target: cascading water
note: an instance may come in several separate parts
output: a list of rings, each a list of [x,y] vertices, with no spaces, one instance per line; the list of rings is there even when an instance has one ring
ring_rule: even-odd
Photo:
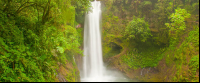
[[[107,69],[103,66],[102,51],[101,37],[100,30],[100,23],[101,9],[101,5],[100,1],[96,1],[96,0],[93,2],[91,2],[92,6],[91,10],[93,11],[87,13],[85,16],[84,33],[84,53],[82,70],[80,71],[81,77],[81,81],[84,82],[104,82],[121,81],[127,81],[125,77],[120,74],[119,72],[115,71],[105,70]],[[120,79],[122,80],[119,80]]]
[[[86,17],[84,29],[84,53],[85,57],[83,59],[83,71],[84,78],[90,77],[97,78],[104,76],[103,75],[103,65],[102,54],[101,39],[99,23],[100,23],[101,7],[100,1],[95,1],[91,3],[93,4],[92,5],[93,9],[90,9],[93,11],[86,14]]]

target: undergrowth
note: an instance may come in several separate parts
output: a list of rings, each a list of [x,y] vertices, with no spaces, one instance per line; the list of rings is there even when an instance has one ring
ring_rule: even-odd
[[[163,48],[152,46],[153,47],[149,46],[151,47],[142,47],[138,50],[139,49],[135,49],[124,55],[120,57],[124,63],[126,63],[130,68],[134,69],[148,67],[155,67],[157,66],[159,61],[162,59],[163,55],[162,53],[165,51],[165,48]]]

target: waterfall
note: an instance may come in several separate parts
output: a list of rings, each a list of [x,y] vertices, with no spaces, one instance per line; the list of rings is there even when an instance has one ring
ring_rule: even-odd
[[[90,78],[88,77],[98,78],[103,76],[103,67],[102,50],[101,40],[100,27],[100,21],[101,9],[101,5],[100,1],[96,1],[96,0],[93,2],[91,2],[92,6],[91,10],[93,11],[87,13],[85,17],[84,32],[84,49],[83,66],[83,78]]]
[[[125,76],[121,73],[117,71],[113,70],[109,70],[104,67],[103,62],[102,53],[102,49],[100,29],[100,25],[101,9],[101,5],[100,1],[96,1],[96,0],[90,3],[92,4],[91,11],[87,13],[86,13],[85,17],[84,32],[84,49],[83,47],[84,53],[82,67],[80,71],[81,81],[82,82],[109,82],[120,81],[125,82],[129,81],[129,80],[125,78]]]

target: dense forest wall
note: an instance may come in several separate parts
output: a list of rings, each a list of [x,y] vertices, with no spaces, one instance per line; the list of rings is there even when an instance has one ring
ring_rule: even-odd
[[[199,60],[199,42],[199,0],[98,0],[102,2],[102,21],[103,55],[104,61],[109,67],[123,71],[125,74],[131,78],[137,78],[144,81],[199,81],[199,68],[198,64]],[[196,65],[196,67],[193,66]]]
[[[0,82],[52,82],[56,81],[65,82],[71,82],[80,81],[79,71],[73,57],[77,56],[82,54],[82,50],[79,48],[83,40],[79,40],[81,36],[81,30],[77,30],[75,26],[81,23],[78,19],[87,11],[90,4],[89,0],[0,0]]]

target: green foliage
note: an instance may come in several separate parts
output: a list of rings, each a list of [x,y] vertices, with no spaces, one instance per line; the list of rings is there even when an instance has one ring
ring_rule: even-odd
[[[77,7],[77,11],[80,11],[76,14],[79,15],[83,15],[84,13],[89,11],[91,9],[89,9],[91,6],[90,2],[93,0],[72,0],[72,6],[73,4],[76,9]]]
[[[185,30],[186,26],[184,20],[185,22],[185,18],[189,18],[191,16],[188,12],[187,14],[187,11],[184,9],[179,8],[174,11],[176,12],[172,14],[169,18],[171,18],[171,22],[173,22],[171,24],[167,23],[165,25],[171,30],[169,31],[181,30]]]
[[[198,11],[196,10],[199,10],[199,0],[185,0],[185,9],[189,11],[188,12],[192,14],[196,14]]]
[[[199,45],[199,30],[198,26],[193,26],[196,27],[193,31],[189,31],[191,32],[187,35],[189,35],[183,43],[182,41],[182,43],[178,49],[176,49],[175,53],[174,51],[175,56],[174,54],[174,59],[178,61],[177,62],[179,61],[184,64],[185,62],[186,64],[185,60],[186,62],[186,57],[183,55],[190,54],[191,54],[192,57],[193,53],[192,51],[199,51],[198,47]],[[173,46],[168,47],[172,50],[174,49],[171,49]]]
[[[7,20],[9,19],[5,17],[7,16],[3,16],[4,18],[2,19],[7,19],[5,23],[3,21],[5,20],[1,20],[1,32],[2,32],[0,36],[1,42],[1,57],[1,65],[2,65],[0,69],[1,73],[1,81],[7,82],[11,81],[12,82],[19,81],[17,82],[24,81],[22,82],[33,81],[45,81],[45,77],[51,74],[46,74],[49,72],[53,72],[53,70],[51,69],[44,71],[40,64],[43,64],[44,68],[47,66],[46,61],[42,62],[40,62],[46,58],[47,57],[39,58],[41,59],[37,58],[41,56],[41,55],[45,56],[42,54],[38,56],[34,56],[37,54],[36,50],[33,50],[36,46],[33,46],[31,49],[31,45],[34,43],[37,45],[38,43],[37,39],[38,39],[37,35],[36,35],[30,31],[32,30],[25,31],[21,30],[14,24],[13,20]],[[33,41],[28,41],[25,39],[29,39]],[[26,28],[27,24],[23,27]],[[51,79],[47,80],[49,81],[53,80]]]
[[[189,42],[192,42],[196,48],[197,47],[199,46],[199,29],[198,25],[195,25],[193,26],[194,28],[195,29],[189,32],[189,36],[186,40]]]
[[[158,63],[162,58],[164,54],[163,53],[165,50],[165,48],[161,48],[153,46],[145,46],[145,49],[142,45],[142,47],[140,47],[131,51],[130,50],[128,54],[127,52],[127,54],[120,57],[124,63],[126,63],[130,68],[134,69],[148,67],[155,67],[159,64]]]
[[[116,52],[114,51],[116,50],[112,50],[112,46],[111,48],[109,44],[115,42],[115,39],[121,39],[123,34],[124,28],[121,28],[125,26],[125,24],[121,24],[119,23],[120,21],[119,17],[112,14],[107,14],[103,13],[103,17],[102,20],[103,18],[102,29],[103,27],[102,33],[103,43],[104,41],[103,46],[103,47],[102,51],[103,49],[104,58],[106,58],[112,56],[114,55],[112,54],[115,54],[119,52],[120,51]]]
[[[78,41],[80,44],[81,46],[83,43],[83,34],[84,36],[83,31],[84,28],[79,28],[77,29],[78,37],[79,41]]]
[[[177,68],[176,76],[174,77],[174,81],[184,82],[187,81],[197,81],[198,78],[196,76],[196,71],[198,70],[199,66],[199,55],[196,55],[199,50],[199,29],[198,25],[194,25],[194,30],[193,30],[188,33],[188,37],[186,37],[184,41],[183,41],[179,47],[180,48],[176,48],[176,46],[172,45],[169,46],[167,50],[168,51],[171,53],[168,53],[165,59],[166,61],[167,66],[172,66],[173,64],[171,63],[177,63],[175,64]],[[188,71],[184,71],[182,70],[182,66],[186,66],[184,65],[188,65],[189,67]],[[188,60],[191,57],[190,61],[189,62],[188,64],[187,58]],[[190,76],[185,76],[185,74],[187,74]]]
[[[71,59],[72,55],[82,54],[82,52],[79,48],[80,44],[78,32],[74,27],[75,21],[75,8],[71,0],[38,0],[0,0],[1,4],[0,13],[0,81],[3,82],[51,82],[55,80],[57,74],[56,70],[58,69],[59,65],[66,65],[66,60]],[[89,6],[88,1],[87,0],[85,6]],[[73,59],[72,57],[72,62],[74,62]],[[70,81],[75,81],[73,80],[67,80]]]
[[[198,82],[197,78],[198,80],[198,77],[196,76],[198,69],[199,71],[199,55],[195,55],[197,56],[193,56],[190,61],[189,63],[189,67],[190,71],[189,69],[190,79],[193,79],[190,81],[194,82]]]
[[[137,39],[135,40],[140,41],[145,42],[150,35],[151,37],[151,35],[148,23],[146,22],[145,22],[144,18],[137,18],[134,16],[132,21],[128,23],[130,24],[125,28],[125,34],[123,34],[127,37],[128,41],[130,39]]]
[[[188,13],[187,12],[185,9],[178,8],[174,11],[176,12],[172,14],[169,18],[171,18],[171,22],[173,23],[165,23],[165,24],[169,29],[170,33],[168,34],[172,37],[171,38],[170,42],[173,43],[175,43],[171,45],[173,45],[177,42],[175,41],[179,41],[179,38],[182,34],[186,27],[185,20],[185,18],[189,18],[191,15]]]
[[[76,21],[79,23],[84,24],[84,17],[86,16],[84,16],[86,12],[90,11],[91,4],[89,3],[93,0],[71,0],[72,5],[74,5],[75,10],[76,8],[75,18],[76,16]]]
[[[103,35],[107,35],[108,33],[113,34],[117,34],[115,33],[121,34],[122,30],[117,23],[119,22],[119,17],[111,14],[109,15],[105,15],[105,19],[103,19],[103,24],[102,24],[105,30],[103,31]]]
[[[197,70],[198,68],[199,70],[199,55],[195,55],[197,56],[193,56],[191,59],[189,63],[190,69],[192,70],[192,74],[195,75]]]
[[[123,50],[122,47],[113,42],[111,42],[111,43],[103,47],[105,48],[102,50],[105,50],[104,54],[105,53],[103,57],[104,58],[106,59],[110,57],[114,56],[118,54]]]
[[[168,67],[167,68],[177,67],[175,71],[174,68],[172,74],[167,74],[167,76],[173,76],[174,72],[177,75],[173,77],[174,81],[199,81],[197,72],[191,75],[187,72],[192,70],[186,70],[189,65],[188,61],[194,56],[198,55],[199,47],[199,29],[197,24],[199,23],[199,0],[120,0],[101,0],[105,2],[103,17],[103,39],[104,37],[103,44],[103,51],[106,58],[107,58],[107,53],[112,53],[113,48],[107,45],[111,42],[120,42],[121,47],[129,49],[125,55],[120,56],[120,62],[125,63],[132,69],[136,69],[140,67],[155,67],[160,60],[164,57],[165,60]],[[149,34],[143,37],[136,31],[139,29],[145,28],[144,30],[149,30],[145,27],[140,28],[138,25],[141,20],[143,20],[143,25],[140,26],[145,26],[145,22],[150,25],[147,27],[151,29],[152,38],[148,38]],[[154,52],[159,51],[158,48],[151,48],[157,45],[161,46],[165,46],[166,50],[163,51],[157,54],[149,54]],[[116,20],[111,20],[114,16],[118,17],[118,21]],[[131,19],[133,15],[137,17],[135,21]],[[110,56],[114,56],[120,53],[115,53],[108,55]],[[145,42],[141,42],[142,39],[146,39]],[[133,25],[137,25],[136,28],[131,26]],[[141,33],[144,32],[149,32],[147,31],[142,31],[141,29]],[[167,79],[165,80],[172,81],[172,79]],[[137,49],[137,52],[132,49]],[[144,17],[143,19],[140,17]],[[148,45],[152,44],[152,46]],[[145,48],[144,43],[146,46]],[[196,73],[196,78],[195,76]]]
[[[143,7],[147,5],[152,5],[152,2],[150,1],[145,1],[141,3],[140,7]]]

